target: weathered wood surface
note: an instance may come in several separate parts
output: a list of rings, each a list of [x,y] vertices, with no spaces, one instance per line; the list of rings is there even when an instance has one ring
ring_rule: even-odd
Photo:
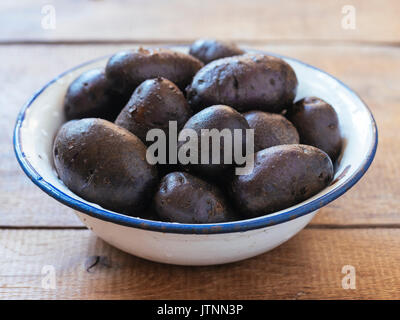
[[[397,133],[400,121],[400,79],[397,72],[400,68],[400,1],[335,0],[331,1],[308,0],[295,2],[290,0],[214,1],[159,0],[147,1],[75,1],[60,0],[53,2],[56,15],[56,29],[46,29],[41,26],[46,13],[41,11],[48,1],[4,1],[0,5],[0,203],[0,299],[211,299],[329,299],[400,299],[400,181],[400,140]],[[85,228],[69,209],[47,196],[29,181],[17,164],[12,148],[12,131],[18,111],[33,93],[58,74],[86,60],[140,44],[188,43],[197,37],[213,37],[236,40],[242,44],[294,57],[323,69],[340,79],[356,91],[370,107],[378,123],[379,135],[378,153],[372,167],[360,182],[343,196],[322,209],[307,228],[287,243],[270,252],[249,260],[227,265],[197,268],[162,265],[133,257],[109,246]],[[342,289],[342,267],[350,264],[356,269],[356,290]],[[342,29],[343,6],[349,4],[356,8],[356,29]],[[56,290],[41,288],[43,266],[54,266],[56,274]]]
[[[197,267],[186,267],[165,265],[147,261],[131,256],[111,247],[96,237],[89,230],[10,230],[0,232],[0,248],[2,255],[0,262],[0,299],[35,299],[39,298],[54,299],[311,299],[355,299],[359,298],[400,299],[400,229],[309,230],[304,231],[273,251],[245,261],[221,266]],[[355,270],[355,289],[343,289],[342,280],[345,275],[341,272],[345,265],[353,266]],[[55,289],[51,289],[51,274],[55,274]],[[54,273],[47,266],[52,266]]]
[[[184,42],[200,37],[214,37],[228,39],[250,41],[338,41],[383,42],[398,43],[400,39],[400,1],[332,0],[328,1],[312,0],[293,1],[289,0],[251,0],[247,1],[237,0],[192,0],[112,1],[77,1],[59,0],[54,2],[21,0],[19,1],[3,0],[0,9],[0,41],[102,41],[106,40],[117,41],[171,41]],[[355,29],[343,29],[341,20],[347,15],[341,11],[345,5],[352,5],[355,10]],[[49,28],[49,13],[55,11],[55,29]],[[48,4],[54,6],[49,10]]]

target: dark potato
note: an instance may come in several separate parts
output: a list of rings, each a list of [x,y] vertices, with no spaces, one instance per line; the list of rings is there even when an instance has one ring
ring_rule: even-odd
[[[334,173],[332,163],[328,155],[319,149],[311,146],[298,145],[281,145],[262,150],[255,154],[255,160],[253,172],[248,175],[237,176],[233,177],[231,194],[239,210],[247,217],[255,217],[278,211],[296,204],[316,194],[327,186],[332,180]]]
[[[314,146],[326,152],[330,156],[333,162],[339,156],[342,146],[342,141],[339,129],[339,124],[337,114],[331,105],[321,99],[314,97],[309,97],[299,101],[290,109],[288,111],[287,117],[296,127],[299,133],[301,143]]]
[[[112,84],[105,76],[104,70],[98,69],[94,69],[85,72],[71,83],[64,99],[64,110],[67,120],[86,118],[93,117],[106,119],[110,121],[114,121],[126,102],[126,99],[120,95],[114,94],[112,90]]]
[[[140,210],[144,209],[147,205],[157,184],[157,169],[146,162],[146,147],[136,136],[110,122],[100,119],[89,118],[80,120],[75,120],[65,123],[58,132],[54,143],[53,152],[55,167],[60,178],[69,189],[84,199],[98,204],[105,208],[126,214],[137,215],[141,214]]]
[[[260,110],[270,112],[279,113],[286,107],[292,104],[296,94],[298,81],[292,68],[284,61],[276,57],[258,54],[244,54],[246,55],[225,58],[213,61],[202,68],[195,76],[191,84],[187,89],[187,95],[189,102],[194,110],[199,110],[211,105],[219,104],[223,104],[231,106],[239,111],[248,111],[254,109],[255,105]]]
[[[152,144],[146,142],[146,135],[149,130],[155,128],[161,129],[168,135],[169,121],[177,121],[178,131],[182,128],[191,115],[191,110],[183,94],[175,84],[166,79],[160,77],[158,78],[144,81],[141,85],[137,87],[129,101],[117,118],[115,123],[120,126],[127,129],[138,137],[146,144]]]
[[[117,91],[130,96],[139,84],[146,80],[161,77],[167,78],[178,86],[182,91],[190,83],[195,73],[203,66],[202,62],[190,55],[168,49],[147,49],[139,48],[138,50],[126,51],[120,52],[112,56],[109,60],[106,67],[106,72],[107,78],[113,82]]]
[[[235,219],[229,207],[221,192],[217,187],[206,182],[190,174],[181,172],[174,172],[165,176],[161,182],[154,198],[155,208],[160,217],[168,221],[184,223],[214,223],[228,221]]]
[[[197,134],[198,138],[198,164],[189,165],[189,169],[212,178],[221,179],[221,174],[225,173],[235,163],[233,155],[234,155],[234,151],[232,147],[231,153],[232,157],[230,159],[231,164],[227,163],[224,163],[224,139],[222,138],[216,143],[220,142],[220,164],[212,164],[212,139],[209,139],[208,148],[208,164],[200,164],[202,151],[201,144],[201,129],[216,129],[221,132],[224,128],[229,130],[233,140],[233,135],[234,129],[238,129],[242,130],[241,148],[242,147],[243,154],[246,149],[246,134],[245,130],[250,128],[244,116],[232,108],[224,105],[216,105],[207,108],[201,111],[190,118],[184,126],[183,129],[193,129]],[[179,148],[186,142],[179,142]]]
[[[239,55],[244,54],[244,51],[242,50],[233,43],[211,39],[199,39],[191,45],[189,53],[201,61],[205,64],[207,64],[212,61],[217,59]]]
[[[299,135],[294,125],[283,116],[279,114],[268,113],[260,111],[251,111],[244,114],[244,115],[251,129],[254,129],[254,152],[277,145],[290,144],[299,144]]]

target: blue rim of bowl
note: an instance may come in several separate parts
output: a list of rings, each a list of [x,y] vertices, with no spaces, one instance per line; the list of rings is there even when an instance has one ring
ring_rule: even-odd
[[[128,216],[93,206],[80,200],[74,198],[66,194],[42,178],[28,160],[25,155],[21,143],[21,136],[20,132],[27,110],[43,91],[55,82],[69,73],[88,65],[111,56],[109,55],[103,56],[78,65],[62,73],[45,85],[35,93],[23,107],[18,116],[14,131],[13,141],[14,149],[18,162],[25,173],[31,180],[35,184],[46,193],[60,202],[72,208],[95,218],[125,226],[130,227],[167,233],[188,234],[216,234],[238,232],[242,232],[271,226],[287,222],[308,214],[324,206],[339,197],[352,187],[365,173],[373,161],[376,152],[378,141],[378,133],[375,120],[370,110],[363,100],[352,90],[341,81],[322,70],[296,59],[259,50],[251,49],[248,51],[267,54],[294,61],[317,71],[334,80],[346,89],[353,96],[361,101],[368,112],[371,120],[372,128],[374,135],[370,148],[366,157],[357,170],[344,184],[325,193],[313,200],[303,205],[299,204],[294,207],[285,209],[278,212],[250,219],[223,223],[207,224],[190,224],[155,221],[137,217]]]

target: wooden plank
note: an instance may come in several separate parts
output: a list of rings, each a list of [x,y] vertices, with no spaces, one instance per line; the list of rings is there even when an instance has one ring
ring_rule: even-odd
[[[323,209],[312,222],[318,224],[342,225],[375,224],[400,224],[400,206],[399,183],[400,141],[397,134],[400,115],[398,104],[400,100],[400,80],[394,70],[400,70],[400,49],[392,47],[354,46],[324,46],[270,45],[260,48],[294,57],[316,66],[331,73],[355,89],[372,109],[378,124],[380,139],[377,156],[369,172],[356,186],[343,196]],[[34,91],[61,72],[91,58],[114,52],[131,46],[98,45],[93,46],[3,46],[0,51],[0,60],[8,62],[3,64],[0,79],[3,93],[0,98],[0,127],[4,133],[0,137],[0,226],[77,226],[82,225],[69,209],[50,198],[32,184],[24,175],[16,162],[12,149],[12,131],[17,114],[22,105]]]
[[[185,267],[160,264],[147,261],[126,254],[110,246],[86,230],[70,231],[4,230],[0,232],[0,299],[180,299],[275,299],[400,299],[400,229],[311,230],[307,228],[287,243],[268,253],[245,261],[221,266],[199,267]],[[342,267],[348,265],[355,267],[355,289],[342,289]],[[42,287],[43,281],[48,284],[52,283],[45,280],[51,271],[48,266],[53,266],[56,288]]]
[[[359,0],[348,1],[344,0],[321,1],[317,0],[292,1],[256,0],[247,1],[237,0],[206,0],[200,1],[190,0],[155,0],[151,1],[137,0],[128,2],[123,0],[113,1],[75,1],[73,5],[67,0],[60,0],[52,4],[55,11],[55,29],[48,28],[49,16],[48,1],[17,1],[7,0],[2,2],[0,13],[1,32],[0,41],[23,41],[30,40],[53,41],[121,40],[140,41],[188,41],[200,37],[214,37],[227,39],[257,41],[264,40],[274,41],[301,40],[330,41],[334,40],[347,41],[400,42],[399,0],[388,0],[383,2]],[[346,4],[354,6],[356,19],[355,29],[344,29],[341,24],[345,14],[341,12]]]

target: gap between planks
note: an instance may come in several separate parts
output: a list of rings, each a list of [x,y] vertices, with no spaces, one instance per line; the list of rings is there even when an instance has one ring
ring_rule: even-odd
[[[121,39],[109,40],[103,39],[59,40],[21,39],[19,40],[0,40],[0,46],[15,45],[130,45],[128,44],[137,45],[158,45],[156,44],[165,45],[183,45],[192,43],[196,39],[183,39],[179,40],[173,39],[151,39],[147,40],[143,39]],[[264,45],[268,44],[277,45],[301,45],[324,46],[335,46],[339,45],[344,46],[364,46],[387,47],[400,47],[400,41],[374,41],[352,40],[330,39],[331,40],[317,39],[257,39],[253,40],[245,39],[236,39],[232,41],[242,44],[257,45]]]
[[[310,224],[305,227],[305,229],[400,229],[400,224],[352,224],[348,225],[336,224]],[[39,226],[0,226],[0,230],[89,230],[86,226],[43,226],[37,225]]]

